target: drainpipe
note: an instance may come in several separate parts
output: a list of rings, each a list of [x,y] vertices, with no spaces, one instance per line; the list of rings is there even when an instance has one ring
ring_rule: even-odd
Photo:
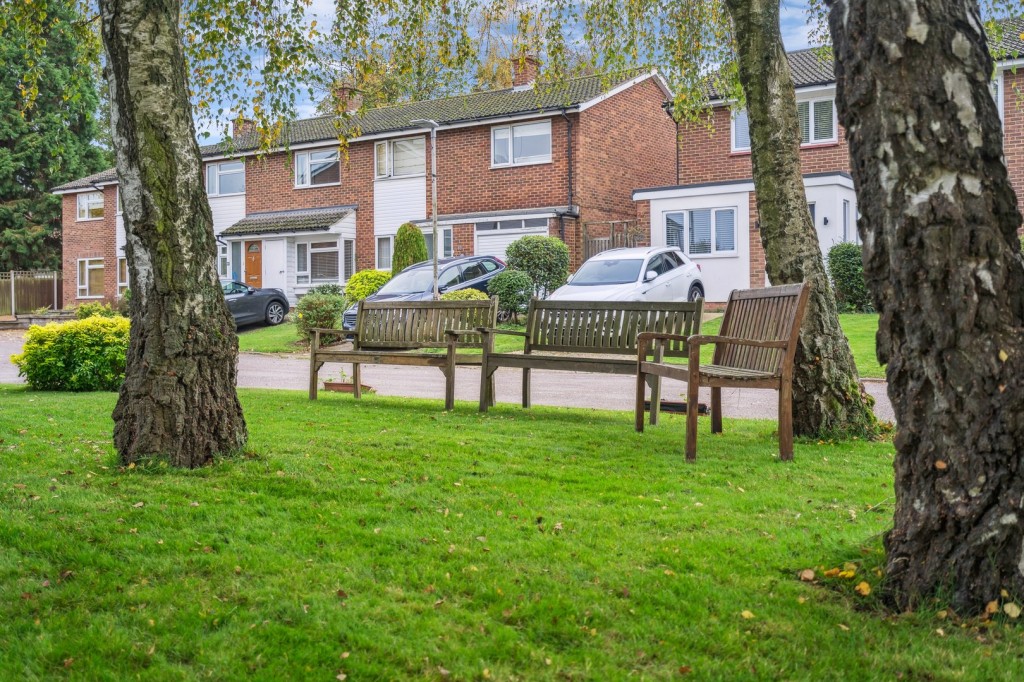
[[[567,116],[565,108],[560,113],[567,126],[567,187],[568,185],[566,212],[571,212],[573,203],[573,174],[572,151],[572,124],[571,119]],[[565,229],[564,214],[559,216],[560,225],[559,227],[560,233],[560,238],[565,242]]]

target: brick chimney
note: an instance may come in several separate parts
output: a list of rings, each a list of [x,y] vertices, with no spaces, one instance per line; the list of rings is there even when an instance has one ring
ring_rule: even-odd
[[[351,113],[358,111],[362,104],[362,94],[355,89],[347,85],[336,85],[333,90],[336,102],[337,111]]]
[[[512,60],[513,76],[513,87],[520,87],[532,84],[536,79],[540,69],[540,61],[533,55],[526,54]]]
[[[240,116],[236,119],[232,121],[232,138],[237,138],[241,136],[250,134],[255,132],[256,128],[256,124],[254,120]]]

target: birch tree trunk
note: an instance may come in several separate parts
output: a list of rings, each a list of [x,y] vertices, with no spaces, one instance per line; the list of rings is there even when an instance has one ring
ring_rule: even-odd
[[[878,427],[872,409],[873,400],[863,390],[849,344],[839,324],[836,303],[822,259],[817,234],[810,217],[800,163],[800,137],[794,86],[781,36],[779,20],[779,0],[725,0],[733,22],[738,55],[739,77],[746,98],[751,140],[751,154],[762,243],[764,247],[767,273],[772,284],[808,282],[811,288],[797,351],[793,384],[793,414],[795,434],[811,436],[844,435],[873,435]]]
[[[123,463],[151,456],[165,457],[175,466],[196,467],[218,454],[229,454],[244,446],[248,434],[236,392],[237,338],[215,271],[216,246],[210,209],[203,187],[202,166],[187,93],[185,64],[179,28],[180,0],[99,0],[110,87],[112,133],[127,235],[126,253],[131,283],[131,333],[126,375],[114,413],[114,442]]]
[[[961,615],[979,613],[1004,590],[1019,601],[1024,591],[1024,269],[1016,235],[1021,219],[1004,164],[999,116],[988,86],[993,69],[976,3],[963,0],[840,0],[831,6],[830,22],[837,60],[839,114],[847,129],[862,216],[858,226],[864,245],[865,274],[880,315],[878,358],[887,364],[888,389],[897,418],[894,527],[886,536],[888,593],[895,606],[909,610],[932,596],[948,599]]]

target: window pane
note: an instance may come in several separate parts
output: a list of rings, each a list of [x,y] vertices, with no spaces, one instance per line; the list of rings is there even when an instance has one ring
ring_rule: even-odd
[[[727,252],[734,251],[736,247],[735,242],[735,211],[732,209],[720,210],[715,212],[715,252]]]
[[[87,261],[81,259],[78,263],[78,277],[77,281],[80,288],[85,286],[87,278],[86,274],[87,270]]]
[[[816,226],[816,207],[815,203],[811,202],[808,205],[810,215],[812,224]]]
[[[825,141],[833,139],[834,128],[833,121],[833,100],[822,100],[814,102],[814,141]]]
[[[206,169],[206,173],[207,177],[206,182],[206,190],[209,195],[218,195],[217,180],[217,164],[209,164]]]
[[[416,138],[407,140],[398,140],[393,143],[393,176],[399,176],[421,174],[425,172],[425,142],[423,138]]]
[[[551,150],[551,135],[549,122],[513,126],[513,159],[515,163],[522,163],[536,161],[550,160]]]
[[[98,296],[103,295],[104,287],[103,288],[104,270],[101,260],[90,261],[90,266],[88,269],[88,290],[87,295],[92,296]]]
[[[340,167],[337,152],[331,151],[329,152],[312,152],[310,155],[309,167],[310,165],[310,185],[318,185],[337,183],[340,179]]]
[[[233,164],[222,164],[219,182],[219,194],[233,194],[245,192],[244,172],[241,171],[241,164]],[[226,173],[224,171],[225,167],[236,167],[238,170]]]
[[[547,227],[548,218],[539,218],[537,219],[527,219],[523,221],[523,228],[532,228]]]
[[[493,272],[498,268],[498,264],[496,262],[489,260],[485,260],[481,262],[481,263],[486,272]]]
[[[391,237],[379,237],[377,241],[378,250],[377,261],[378,269],[389,269],[392,267],[391,260]]]
[[[377,177],[383,177],[387,176],[387,142],[380,142],[375,145],[375,173]]]
[[[453,254],[452,229],[445,229],[443,232],[443,257],[451,257]]]
[[[313,281],[337,281],[339,273],[339,255],[337,250],[332,251],[314,252],[310,253],[311,276]]]
[[[476,223],[476,231],[488,231],[497,229],[498,223],[496,222],[489,221],[487,222],[482,222]]]
[[[313,249],[333,249],[337,248],[337,241],[329,241],[327,242],[314,242],[309,246]]]
[[[242,279],[240,270],[242,262],[242,242],[231,242],[231,260],[232,266],[231,279],[236,280]]]
[[[347,280],[355,273],[355,240],[344,240],[344,254],[345,260],[344,275],[344,279]]]
[[[843,214],[842,216],[843,226],[842,224],[843,235],[842,239],[844,242],[849,241],[849,228],[850,206],[849,200],[843,200],[842,205]]]
[[[127,283],[128,279],[128,271],[126,258],[118,258],[118,280],[119,284]]]
[[[449,287],[458,283],[462,280],[460,271],[458,267],[453,267],[439,273],[438,278],[438,287]]]
[[[432,261],[433,259],[434,245],[431,236],[431,232],[424,232],[424,239],[426,247],[427,260]]]
[[[748,112],[744,109],[734,112],[733,131],[734,131],[733,142],[733,148],[738,150],[750,148],[749,123]]]
[[[692,254],[711,254],[711,209],[700,210],[690,211],[690,221],[689,244],[688,252]]]
[[[666,215],[666,245],[683,249],[684,243],[684,213],[670,213]]]
[[[504,230],[523,229],[523,220],[503,220],[498,222],[499,229]]]
[[[296,186],[309,186],[308,161],[308,156],[301,153],[295,156],[296,170]]]
[[[808,143],[810,140],[810,127],[809,102],[804,101],[797,104],[801,143]]]
[[[492,129],[492,165],[503,165],[509,163],[509,129],[506,127]]]
[[[297,272],[303,273],[308,271],[308,248],[305,243],[301,243],[296,246],[297,251],[296,254],[296,261],[297,259],[296,268]]]

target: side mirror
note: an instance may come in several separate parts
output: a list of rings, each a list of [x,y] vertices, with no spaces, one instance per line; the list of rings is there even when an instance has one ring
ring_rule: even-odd
[[[254,294],[256,290],[255,289],[254,287],[250,286],[248,286],[247,289],[247,294]]]
[[[658,273],[653,270],[649,270],[645,273],[644,282],[650,282],[658,277]]]

